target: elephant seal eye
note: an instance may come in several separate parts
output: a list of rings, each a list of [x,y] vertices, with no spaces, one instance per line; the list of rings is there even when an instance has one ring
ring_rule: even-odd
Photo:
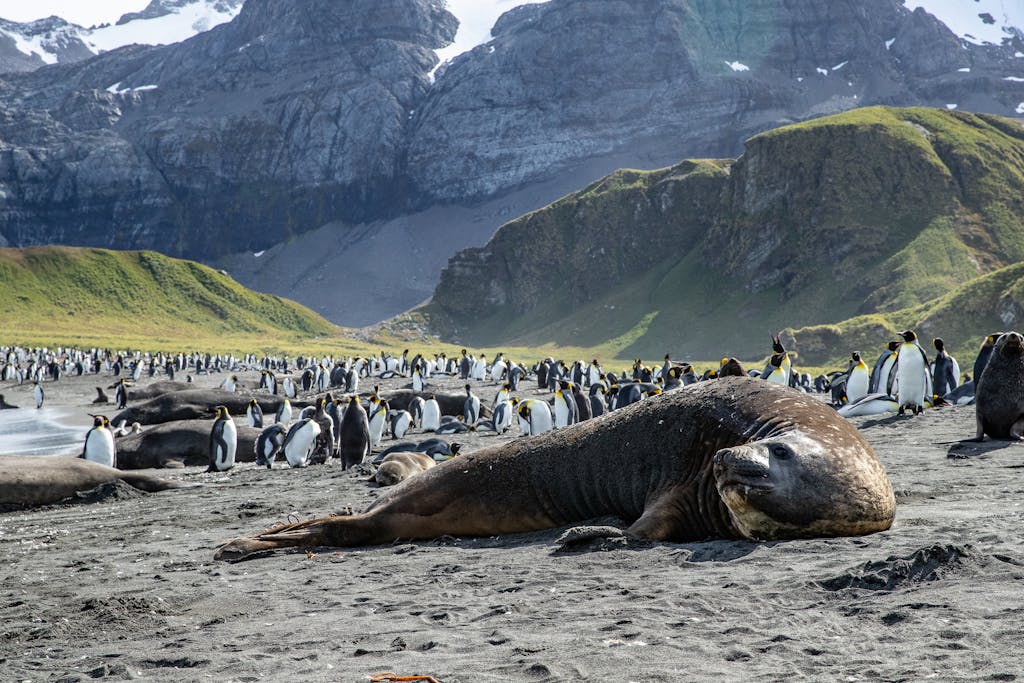
[[[778,459],[782,460],[789,459],[792,454],[790,450],[786,447],[781,445],[776,445],[771,448],[771,452],[772,456]]]

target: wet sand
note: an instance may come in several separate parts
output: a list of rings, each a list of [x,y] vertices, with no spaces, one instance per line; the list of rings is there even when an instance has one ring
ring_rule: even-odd
[[[446,683],[486,681],[871,680],[1013,680],[1022,674],[1018,645],[1024,625],[1024,536],[1021,512],[1024,490],[1024,446],[999,442],[954,445],[975,432],[972,406],[927,410],[921,417],[872,417],[855,419],[882,458],[897,491],[898,511],[893,530],[868,537],[763,543],[720,541],[682,544],[600,543],[569,552],[555,544],[561,530],[480,539],[450,538],[353,550],[281,553],[235,565],[213,562],[214,549],[231,537],[252,534],[278,522],[363,507],[377,497],[365,474],[334,466],[266,470],[245,463],[225,474],[207,474],[197,467],[158,473],[204,486],[152,494],[114,485],[82,502],[0,515],[0,680],[60,680],[365,681],[373,673],[429,674]],[[97,378],[71,379],[48,391],[48,401],[85,416]],[[499,439],[483,434],[456,438],[470,449]],[[9,402],[32,405],[15,389],[3,387]],[[488,403],[497,387],[487,382],[476,392]]]

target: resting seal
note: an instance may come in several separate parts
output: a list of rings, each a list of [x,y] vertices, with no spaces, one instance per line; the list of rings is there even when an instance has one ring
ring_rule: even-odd
[[[1024,440],[1024,336],[1016,332],[1007,332],[999,336],[977,383],[975,397],[977,432],[975,440],[982,441],[986,433],[993,439]]]
[[[395,485],[409,478],[435,466],[434,458],[424,453],[414,452],[394,452],[384,457],[378,470],[374,475],[374,479],[380,487]]]
[[[120,480],[143,491],[152,492],[182,487],[181,483],[139,473],[127,472],[78,458],[60,456],[48,457],[16,456],[0,456],[0,508],[37,506],[54,503],[74,495],[76,492],[85,491],[106,483]]]
[[[316,519],[279,527],[256,537],[235,539],[218,550],[216,558],[230,561],[288,546],[357,546],[450,535],[497,535],[552,528],[612,514],[630,522],[627,534],[652,540],[689,541],[713,538],[776,539],[860,535],[889,529],[896,510],[891,484],[880,461],[861,434],[827,405],[801,393],[757,379],[732,377],[694,385],[562,430],[485,449],[447,461],[385,493],[361,514]]]

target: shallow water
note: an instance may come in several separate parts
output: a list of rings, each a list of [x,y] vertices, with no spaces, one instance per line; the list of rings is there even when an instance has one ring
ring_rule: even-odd
[[[0,454],[11,455],[76,455],[81,451],[85,436],[91,425],[70,425],[71,417],[69,412],[60,408],[44,408],[38,410],[31,408],[24,408],[0,411]]]

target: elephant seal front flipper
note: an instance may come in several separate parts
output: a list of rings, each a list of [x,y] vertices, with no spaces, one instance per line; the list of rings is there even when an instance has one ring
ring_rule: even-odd
[[[78,492],[87,491],[103,484],[119,480],[145,492],[154,492],[186,486],[176,481],[163,479],[144,473],[120,470],[78,458],[59,456],[0,456],[0,507],[28,507],[51,504],[73,496]]]
[[[565,429],[484,449],[445,462],[402,483],[381,496],[362,513],[345,517],[329,517],[278,527],[256,537],[231,540],[216,553],[217,559],[236,560],[277,548],[384,544],[399,539],[429,539],[444,535],[491,536],[555,528],[613,515],[631,524],[626,533],[651,540],[694,541],[714,538],[764,540],[859,535],[889,529],[895,516],[895,499],[889,478],[873,450],[858,430],[826,404],[791,389],[748,377],[730,377],[687,387]]]

